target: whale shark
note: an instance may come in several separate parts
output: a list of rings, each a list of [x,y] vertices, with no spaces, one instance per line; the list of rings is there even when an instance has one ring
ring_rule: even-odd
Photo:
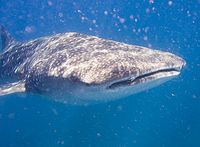
[[[98,37],[74,32],[61,33],[50,36],[42,37],[24,42],[16,41],[11,35],[3,26],[0,26],[0,96],[18,93],[31,93],[35,95],[45,97],[59,102],[75,104],[95,102],[105,102],[127,97],[139,92],[155,87],[172,79],[180,74],[181,70],[186,63],[184,59],[171,53],[140,46],[128,44]]]

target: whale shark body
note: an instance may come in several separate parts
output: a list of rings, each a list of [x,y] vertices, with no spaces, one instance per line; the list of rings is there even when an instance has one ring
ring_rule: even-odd
[[[123,98],[159,85],[179,75],[182,68],[185,64],[185,61],[181,58],[171,53],[155,50],[140,46],[127,44],[88,35],[72,32],[58,34],[51,36],[43,37],[25,42],[17,42],[1,25],[0,30],[1,41],[0,41],[2,50],[0,56],[0,96],[4,95],[22,92],[28,92],[46,97],[53,100],[65,103],[72,103],[74,104],[85,103],[107,101]]]

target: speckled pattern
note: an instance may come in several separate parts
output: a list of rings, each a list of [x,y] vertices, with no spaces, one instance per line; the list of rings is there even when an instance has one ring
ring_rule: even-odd
[[[23,43],[19,43],[9,46],[6,52],[1,57],[1,68],[4,69],[2,75],[18,75],[22,78],[28,79],[31,74],[31,78],[42,76],[52,77],[77,80],[87,84],[99,84],[115,80],[119,80],[137,76],[154,71],[167,68],[180,68],[184,64],[184,60],[170,53],[156,50],[149,49],[144,47],[117,42],[96,37],[72,32],[54,35],[49,37],[44,37]]]

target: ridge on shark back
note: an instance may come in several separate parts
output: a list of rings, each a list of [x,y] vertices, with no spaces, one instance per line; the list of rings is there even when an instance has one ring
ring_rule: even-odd
[[[0,59],[0,96],[20,92],[29,92],[41,95],[60,102],[77,104],[80,103],[85,103],[107,101],[126,97],[131,95],[159,85],[179,75],[182,68],[185,64],[185,61],[181,58],[171,53],[155,50],[140,46],[127,44],[88,35],[72,32],[58,34],[51,36],[43,37],[25,42],[18,42],[0,25],[0,43],[1,48]]]

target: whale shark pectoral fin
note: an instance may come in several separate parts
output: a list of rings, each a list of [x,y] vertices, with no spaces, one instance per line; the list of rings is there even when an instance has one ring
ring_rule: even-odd
[[[8,46],[11,44],[16,42],[14,38],[10,35],[10,33],[6,31],[4,27],[0,24],[0,53],[4,51],[7,47]]]
[[[25,82],[23,81],[17,81],[19,82],[9,83],[4,85],[0,85],[0,96],[8,95],[14,93],[16,93],[25,92],[26,88],[25,90]]]

